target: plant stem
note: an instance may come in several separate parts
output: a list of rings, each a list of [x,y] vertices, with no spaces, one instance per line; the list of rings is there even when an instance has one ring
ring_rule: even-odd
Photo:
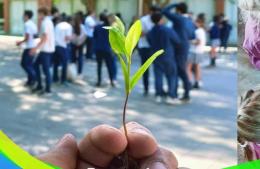
[[[123,124],[125,135],[128,142],[128,137],[126,123],[126,112],[127,106],[129,95],[129,93],[126,93],[126,97],[123,110]]]

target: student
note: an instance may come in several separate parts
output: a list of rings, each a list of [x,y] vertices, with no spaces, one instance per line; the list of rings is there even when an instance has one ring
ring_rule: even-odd
[[[66,16],[61,17],[57,18],[57,24],[55,27],[55,43],[56,45],[54,57],[53,77],[53,81],[56,82],[61,82],[62,84],[66,84],[67,72],[67,67],[69,58],[68,45],[72,37],[72,27],[66,20]],[[62,67],[62,72],[61,79],[59,78],[58,73],[58,68],[60,64]]]
[[[220,23],[219,16],[214,16],[213,18],[213,22],[212,26],[211,26],[209,31],[211,43],[210,60],[210,65],[208,66],[213,67],[217,66],[216,65],[217,51],[217,49],[220,45]]]
[[[72,45],[72,61],[73,63],[77,63],[78,68],[77,70],[78,76],[81,80],[83,78],[83,74],[82,76],[84,63],[83,56],[83,46],[86,39],[86,35],[85,31],[84,26],[81,22],[81,16],[78,14],[76,14],[74,18],[73,24],[73,28]]]
[[[115,85],[113,79],[113,70],[112,66],[114,57],[113,54],[112,50],[110,46],[109,39],[109,31],[103,28],[105,26],[109,26],[109,22],[107,16],[101,12],[100,17],[101,24],[97,25],[94,30],[94,50],[96,55],[97,67],[97,82],[96,86],[101,86],[102,78],[102,66],[103,60],[105,61],[107,68],[111,86],[114,87]]]
[[[115,85],[116,85],[117,77],[118,68],[117,65],[117,60],[118,60],[116,55],[117,54],[113,53],[113,57],[112,68],[112,76],[114,84]],[[113,14],[108,14],[108,18],[107,16],[109,24],[111,25],[115,24],[116,20],[115,15]]]
[[[95,12],[93,11],[89,11],[88,15],[85,20],[85,28],[87,36],[88,37],[86,42],[87,48],[86,59],[93,59],[94,46],[92,45],[94,45],[93,38],[94,29],[97,23],[96,24],[96,19]]]
[[[33,21],[31,20],[33,16],[33,12],[30,10],[25,10],[23,18],[25,23],[24,28],[24,39],[21,41],[17,42],[17,46],[19,46],[23,43],[25,43],[25,48],[22,55],[21,64],[22,68],[23,68],[27,75],[27,80],[25,84],[25,86],[33,87],[35,83],[36,79],[36,76],[35,71],[33,66],[33,62],[35,58],[34,56],[36,55],[30,55],[30,50],[36,46],[36,44],[34,38],[37,33],[37,27]]]
[[[180,38],[180,40],[181,44],[176,48],[176,59],[177,63],[178,75],[182,80],[184,88],[185,91],[183,96],[181,99],[182,102],[189,102],[190,100],[190,91],[191,85],[188,77],[187,70],[187,62],[190,45],[188,44],[190,44],[189,40],[193,38],[194,34],[194,25],[191,20],[192,19],[189,19],[187,14],[188,10],[187,4],[185,3],[176,3],[178,4],[173,4],[166,7],[162,10],[163,14],[173,23],[173,28],[177,33]],[[176,7],[176,13],[172,13],[171,10]],[[178,87],[178,78],[177,76],[176,84]],[[177,94],[177,87],[175,90],[176,96]]]
[[[203,56],[206,44],[207,39],[206,34],[204,22],[206,21],[201,17],[199,15],[196,20],[196,24],[197,28],[195,31],[195,39],[190,42],[192,42],[191,51],[188,60],[188,72],[190,81],[194,80],[193,79],[192,77],[193,73],[193,69],[194,67],[195,75],[195,82],[193,86],[194,89],[200,89],[199,82],[201,80],[201,76],[200,63]]]
[[[147,38],[146,36],[149,31],[153,28],[154,24],[151,19],[151,15],[155,12],[160,10],[159,9],[157,6],[152,6],[151,5],[149,14],[145,15],[146,16],[141,17],[142,29],[142,35],[139,41],[138,46],[138,51],[141,58],[141,63],[142,65],[148,60],[152,53],[151,54],[151,49],[149,43],[147,42]],[[149,91],[149,69],[144,73],[143,78],[144,96],[148,95]]]
[[[223,51],[226,52],[227,48],[227,46],[230,35],[232,28],[233,27],[229,24],[228,19],[225,18],[222,22],[220,32],[221,48],[223,48]]]
[[[46,7],[42,7],[38,9],[38,16],[40,24],[40,41],[35,48],[31,49],[30,53],[35,55],[37,50],[40,49],[40,52],[34,64],[37,78],[37,87],[32,91],[35,92],[39,92],[39,94],[50,94],[51,92],[51,76],[50,72],[51,60],[53,54],[55,50],[55,43],[54,26],[52,21],[50,17],[49,16],[49,11]],[[41,65],[45,76],[45,89],[43,90],[40,67]]]
[[[240,106],[238,111],[238,115],[237,119],[238,123],[238,159],[239,163],[256,160],[260,160],[260,111],[259,113],[260,107],[260,90],[249,90],[245,95],[244,97],[241,97],[241,101]]]
[[[175,93],[176,83],[177,70],[176,59],[174,53],[175,52],[173,46],[179,45],[181,43],[180,42],[179,38],[174,30],[167,27],[163,25],[163,22],[162,15],[160,12],[156,12],[152,14],[151,18],[153,22],[155,25],[149,33],[148,32],[147,38],[150,45],[153,53],[161,49],[165,52],[154,61],[155,86],[156,94],[156,102],[161,103],[162,101],[162,97],[164,96],[163,85],[163,76],[166,76],[168,87],[168,92],[167,96],[166,103],[172,104],[176,104],[180,103],[178,101],[176,91]]]

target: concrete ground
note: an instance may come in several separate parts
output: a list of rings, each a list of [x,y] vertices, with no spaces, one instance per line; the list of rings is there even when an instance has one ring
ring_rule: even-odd
[[[14,45],[17,38],[13,37],[0,36],[0,105],[1,109],[0,128],[18,144],[26,150],[35,155],[46,151],[65,133],[72,133],[79,139],[93,127],[100,124],[105,123],[118,127],[121,125],[121,116],[124,96],[121,72],[119,72],[118,88],[114,89],[107,86],[100,88],[94,88],[96,76],[95,67],[95,63],[89,62],[85,64],[84,79],[86,84],[82,86],[72,84],[67,87],[53,86],[54,94],[50,97],[32,95],[29,90],[23,87],[25,76],[23,71],[19,65],[21,51],[17,49]],[[236,129],[237,85],[236,54],[230,54],[228,55],[222,55],[218,61],[218,67],[214,69],[209,69],[203,68],[203,86],[202,90],[196,91],[192,91],[192,103],[185,105],[175,106],[170,106],[163,104],[159,105],[155,103],[152,95],[147,98],[142,97],[142,87],[141,82],[136,88],[131,95],[129,103],[127,121],[136,121],[148,127],[154,134],[160,144],[172,150],[176,155],[181,166],[188,167],[192,169],[217,169],[237,164],[236,145]],[[136,57],[133,62],[135,69],[139,66],[139,61]],[[105,72],[102,76],[106,76]]]

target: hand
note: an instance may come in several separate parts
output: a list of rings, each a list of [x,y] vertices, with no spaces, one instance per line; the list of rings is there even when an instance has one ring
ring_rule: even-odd
[[[178,163],[175,156],[168,150],[163,148],[158,147],[158,145],[155,139],[152,135],[150,131],[144,127],[136,123],[132,122],[127,124],[128,134],[128,144],[123,131],[121,128],[120,130],[107,125],[101,125],[94,128],[84,137],[78,145],[77,144],[75,138],[70,134],[64,136],[58,143],[55,147],[45,154],[40,156],[39,159],[46,162],[60,167],[63,169],[87,169],[89,168],[104,169],[113,168],[110,166],[114,166],[113,160],[127,149],[128,155],[133,158],[135,162],[139,164],[139,169],[177,169]],[[115,167],[112,169],[120,169]]]
[[[17,41],[16,44],[16,46],[19,46],[23,43],[21,41]]]
[[[30,55],[33,56],[37,53],[37,48],[32,48],[30,51]]]

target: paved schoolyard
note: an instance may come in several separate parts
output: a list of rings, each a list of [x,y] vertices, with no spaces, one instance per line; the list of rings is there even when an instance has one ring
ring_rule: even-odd
[[[0,36],[0,105],[1,109],[0,128],[7,134],[18,144],[28,151],[33,154],[38,154],[44,152],[60,138],[64,134],[68,132],[73,133],[79,140],[91,128],[99,124],[106,123],[119,127],[121,124],[121,117],[123,102],[123,89],[121,72],[119,73],[118,88],[114,89],[107,86],[100,88],[94,87],[96,77],[95,70],[95,63],[89,62],[85,64],[85,79],[86,83],[84,86],[76,85],[71,85],[67,87],[53,86],[54,94],[50,97],[40,97],[32,94],[22,85],[25,79],[24,73],[19,66],[19,59],[20,52],[14,45],[17,37],[10,37]],[[147,98],[142,97],[142,91],[140,83],[130,96],[127,120],[139,122],[147,127],[154,133],[160,144],[172,150],[176,155],[179,160],[181,166],[185,166],[194,169],[217,169],[236,164],[236,124],[237,86],[236,55],[226,56],[223,55],[219,61],[220,66],[215,69],[209,69],[203,68],[203,79],[204,83],[202,91],[192,91],[192,103],[175,107],[162,104],[162,105],[155,104],[154,99],[152,95]],[[134,61],[135,69],[139,64],[137,57]],[[102,75],[106,76],[106,72]]]

